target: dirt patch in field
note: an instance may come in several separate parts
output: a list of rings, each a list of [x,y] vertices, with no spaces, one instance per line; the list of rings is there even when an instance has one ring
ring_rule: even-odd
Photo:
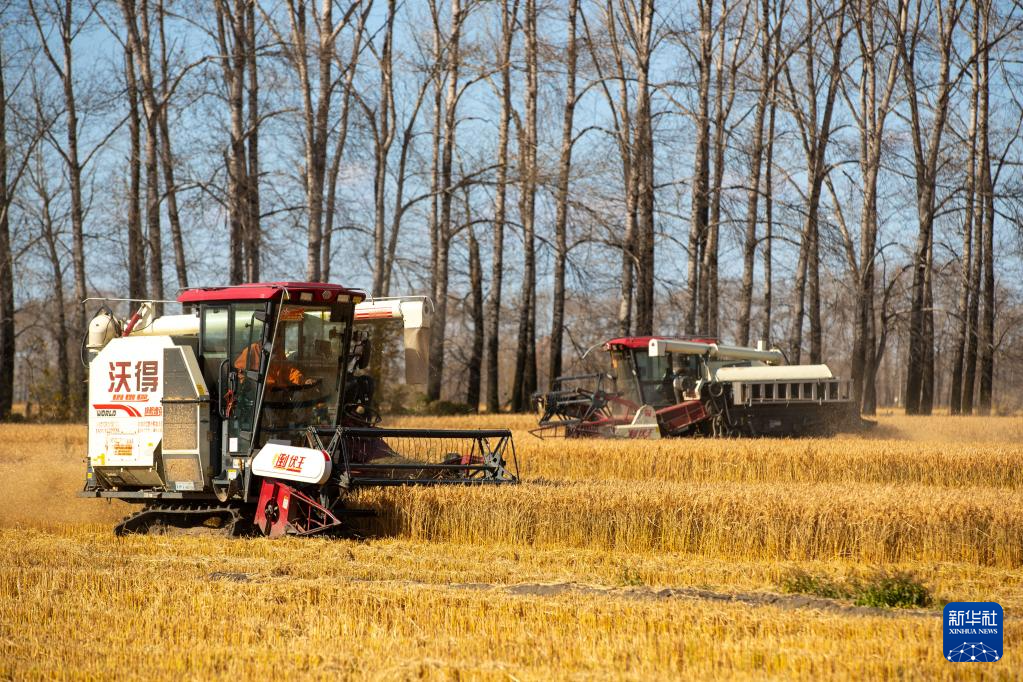
[[[802,595],[787,595],[768,592],[721,592],[702,588],[682,587],[659,588],[645,587],[608,587],[569,582],[551,583],[527,583],[507,585],[484,583],[454,583],[441,585],[424,582],[400,581],[402,584],[427,588],[492,592],[517,596],[543,597],[576,596],[592,596],[635,601],[649,601],[679,599],[737,603],[753,606],[772,606],[784,609],[802,609],[822,611],[842,615],[897,617],[937,617],[941,614],[936,611],[909,609],[887,609],[852,605],[838,600]],[[353,580],[360,583],[392,583],[395,581]]]

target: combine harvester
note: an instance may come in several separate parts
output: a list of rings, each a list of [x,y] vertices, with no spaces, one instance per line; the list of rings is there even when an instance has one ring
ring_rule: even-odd
[[[721,345],[710,339],[686,339],[655,337],[628,337],[609,340],[602,347],[610,355],[611,373],[559,377],[549,392],[534,394],[534,402],[542,416],[537,427],[530,432],[539,437],[601,437],[647,439],[693,435],[716,436],[802,436],[825,435],[870,424],[860,419],[849,381],[836,378],[826,365],[787,365],[781,350]]]
[[[114,528],[117,535],[167,527],[212,526],[230,534],[253,527],[265,535],[307,535],[337,531],[344,513],[361,513],[343,506],[348,493],[363,486],[497,484],[517,481],[511,433],[506,430],[377,429],[373,404],[374,382],[366,370],[371,354],[369,326],[399,322],[404,328],[406,382],[425,383],[432,306],[426,297],[368,300],[363,293],[331,284],[278,282],[186,290],[176,299],[193,313],[154,317],[154,302],[143,302],[129,320],[118,319],[105,304],[91,322],[88,335],[90,410],[87,479],[81,497],[120,499],[145,505]]]

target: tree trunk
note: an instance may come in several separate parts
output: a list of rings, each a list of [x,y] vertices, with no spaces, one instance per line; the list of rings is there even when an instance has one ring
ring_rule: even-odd
[[[151,66],[151,44],[149,27],[148,0],[141,0],[137,6],[128,0],[122,0],[122,8],[128,29],[128,38],[141,80],[141,97],[146,126],[145,161],[146,191],[146,211],[147,239],[150,253],[149,266],[150,292],[153,298],[158,300],[164,298],[164,291],[160,202],[159,154],[160,146],[159,136],[161,108],[157,99],[155,79]],[[162,315],[162,302],[155,305],[155,314]]]
[[[773,164],[777,102],[778,80],[776,76],[772,79],[768,113],[767,145],[765,154],[764,185],[763,193],[765,207],[763,249],[763,271],[764,283],[762,311],[761,338],[765,344],[770,344],[772,337],[773,275],[773,259],[772,255],[773,241]],[[775,55],[780,55],[780,29],[775,34]]]
[[[819,284],[819,224],[818,215],[823,181],[829,171],[826,161],[826,153],[830,139],[832,118],[842,70],[842,46],[846,35],[845,22],[847,8],[844,0],[833,16],[821,19],[821,35],[827,36],[830,42],[831,61],[828,67],[827,89],[824,96],[824,110],[818,122],[819,90],[815,39],[813,32],[805,47],[805,82],[798,88],[793,82],[787,64],[785,70],[790,98],[806,156],[807,168],[806,216],[802,235],[792,302],[792,317],[789,340],[791,363],[798,363],[801,357],[806,291],[809,282],[810,312],[811,362],[820,362],[822,353],[821,338]],[[807,0],[807,20],[812,32],[815,22],[813,0]],[[806,91],[805,101],[800,95]]]
[[[706,239],[709,220],[709,97],[712,63],[713,44],[712,11],[713,0],[698,0],[700,28],[700,57],[698,61],[698,81],[694,169],[692,183],[691,218],[689,240],[687,285],[689,304],[686,317],[685,332],[690,335],[696,333],[697,318],[701,295],[705,285],[701,281],[705,275],[700,273],[701,256]]]
[[[16,346],[14,318],[15,314],[13,257],[10,238],[8,210],[13,197],[8,183],[7,114],[7,96],[4,76],[6,67],[5,56],[0,49],[0,422],[7,420],[11,413],[13,402],[14,362]]]
[[[244,56],[248,82],[247,166],[245,173],[244,194],[240,202],[245,213],[244,230],[245,249],[244,258],[245,277],[248,282],[260,282],[261,264],[261,214],[259,192],[260,165],[259,158],[259,136],[260,124],[259,101],[259,80],[256,59],[256,41],[255,2],[247,2],[245,28]]]
[[[989,96],[990,90],[989,67],[989,21],[991,10],[990,2],[983,0],[977,3],[981,9],[981,34],[983,45],[980,57],[980,92],[978,121],[979,127],[981,199],[985,207],[982,231],[982,260],[983,294],[979,345],[980,353],[979,412],[983,415],[991,414],[994,372],[994,355],[995,285],[993,244],[994,218],[994,189],[991,170],[991,159],[989,139]]]
[[[864,183],[863,207],[861,211],[859,264],[857,273],[852,368],[852,375],[855,399],[862,410],[872,415],[876,408],[875,381],[879,353],[876,348],[875,293],[878,224],[877,205],[877,188],[886,122],[896,84],[900,62],[898,49],[877,38],[876,21],[882,21],[882,36],[890,25],[896,31],[903,30],[908,20],[908,10],[905,4],[899,4],[899,14],[894,17],[879,11],[874,0],[853,6],[862,63],[859,93],[860,165]],[[878,61],[886,49],[891,49],[882,92],[878,93]]]
[[[452,207],[452,166],[456,132],[461,29],[463,18],[460,0],[451,0],[451,32],[446,53],[447,65],[447,88],[443,110],[443,143],[440,150],[439,186],[440,202],[434,262],[435,273],[435,314],[432,326],[430,361],[431,368],[427,394],[430,400],[440,399],[444,365],[444,348],[448,302],[448,279],[450,243],[453,232],[451,221]]]
[[[819,220],[813,221],[811,242],[807,267],[808,271],[809,304],[810,360],[811,364],[821,364],[823,355],[821,314],[820,277],[820,253]]]
[[[978,16],[975,11],[972,26],[972,53],[974,61],[971,65],[972,88],[971,93],[968,134],[970,149],[965,177],[965,214],[963,230],[963,249],[960,260],[961,266],[957,329],[957,333],[953,349],[953,362],[949,402],[949,410],[952,415],[961,414],[963,405],[963,386],[967,338],[970,333],[969,319],[970,315],[970,302],[977,294],[971,291],[974,204],[976,192],[976,180],[978,135],[977,124],[980,80],[978,55],[979,56]]]
[[[177,190],[174,171],[174,159],[171,146],[167,111],[170,97],[169,86],[170,82],[164,22],[164,0],[157,0],[157,23],[160,48],[160,63],[161,77],[160,100],[158,108],[158,117],[160,148],[160,162],[163,168],[167,211],[175,259],[175,269],[179,288],[184,289],[188,287],[187,266],[177,201]],[[148,27],[146,39],[148,41]]]
[[[394,205],[391,220],[392,224],[387,247],[384,258],[384,273],[382,279],[382,295],[389,297],[393,270],[402,218],[409,205],[405,204],[404,193],[408,160],[412,147],[415,126],[431,79],[427,78],[423,82],[420,87],[415,104],[403,131],[395,182]]]
[[[731,22],[726,19],[735,8],[723,2],[722,9],[723,17],[720,25],[714,115],[714,147],[713,177],[709,187],[710,204],[706,244],[703,256],[704,288],[705,298],[703,304],[701,328],[711,337],[719,338],[719,311],[718,294],[719,286],[718,265],[723,193],[722,187],[725,167],[725,152],[728,142],[729,131],[727,127],[736,92],[740,52],[740,46],[744,45],[745,29],[750,3],[744,5],[742,18],[732,37],[733,49],[727,65],[725,59],[728,28]]]
[[[82,165],[79,160],[78,147],[78,124],[76,100],[73,88],[72,59],[72,0],[66,0],[63,27],[64,63],[64,76],[63,81],[67,122],[67,150],[69,181],[71,192],[72,253],[75,282],[74,291],[76,316],[72,329],[73,338],[81,338],[86,332],[87,324],[84,301],[88,296],[85,269],[84,238],[84,211],[82,193]],[[70,414],[80,416],[84,414],[88,391],[84,365],[80,362],[74,362],[76,390],[68,394],[72,397]]]
[[[324,205],[328,150],[328,122],[335,86],[333,72],[333,63],[337,38],[361,3],[351,2],[336,24],[333,17],[334,0],[322,0],[318,11],[314,2],[307,5],[305,0],[287,0],[286,6],[290,29],[290,40],[286,41],[269,21],[268,25],[282,44],[286,46],[286,54],[297,74],[303,120],[304,184],[307,213],[306,278],[314,282],[323,280],[323,245],[324,211],[332,208]],[[316,43],[312,46],[307,25],[310,12],[316,31]],[[315,56],[314,65],[309,64],[310,49]],[[316,69],[315,83],[311,71],[312,67]]]
[[[502,44],[500,54],[501,87],[500,91],[501,105],[498,140],[497,176],[496,180],[491,271],[491,285],[488,306],[486,362],[487,366],[487,412],[497,413],[501,408],[499,374],[500,325],[503,277],[504,237],[506,215],[509,130],[511,114],[511,97],[512,89],[510,75],[511,46],[515,30],[518,0],[513,3],[509,12],[509,0],[502,0]]]
[[[524,8],[525,14],[524,28],[526,71],[524,99],[525,103],[525,121],[520,139],[520,172],[521,178],[520,217],[523,227],[523,253],[524,259],[515,371],[513,386],[512,410],[516,412],[526,411],[529,407],[531,394],[537,389],[537,370],[535,352],[536,269],[535,260],[535,200],[537,176],[537,123],[538,51],[535,0],[526,0]]]
[[[152,117],[147,116],[145,153],[146,197],[146,210],[147,238],[150,254],[149,267],[151,297],[158,300],[164,298],[161,221],[160,220],[160,184],[157,153],[158,141],[157,115]],[[162,304],[156,303],[156,315],[162,315]]]
[[[74,87],[72,43],[79,30],[72,25],[73,19],[72,0],[64,0],[58,4],[54,3],[53,18],[59,31],[62,51],[60,62],[49,48],[48,31],[43,26],[36,9],[36,0],[29,0],[28,8],[41,41],[43,51],[61,82],[65,109],[66,131],[66,149],[60,150],[67,169],[70,194],[70,215],[72,231],[72,258],[74,274],[74,295],[77,302],[83,301],[87,296],[84,245],[84,210],[82,194],[83,165],[79,159],[77,102]],[[85,369],[82,363],[76,361],[74,373],[75,388],[69,396],[71,405],[69,413],[75,416],[82,416],[87,400],[87,389]],[[84,305],[77,304],[71,334],[75,339],[82,338],[86,331],[86,314]]]
[[[380,81],[378,111],[372,112],[373,118],[370,124],[374,140],[374,274],[372,291],[374,295],[380,295],[387,288],[383,280],[387,272],[386,262],[388,258],[387,247],[388,241],[386,215],[386,187],[389,155],[395,137],[394,104],[394,93],[392,75],[392,47],[395,12],[395,0],[388,0],[387,17],[384,26],[383,44],[379,60]]]
[[[323,220],[321,270],[322,281],[329,282],[331,277],[332,240],[335,229],[337,184],[341,164],[346,148],[352,99],[355,94],[354,81],[362,48],[365,25],[373,3],[368,3],[360,16],[346,67],[335,148],[327,175],[327,187],[324,198],[325,214]],[[388,296],[390,277],[388,259],[393,259],[393,247],[386,252],[384,265],[385,279],[379,290],[375,285],[371,294],[379,296]],[[390,48],[388,44],[387,65],[387,95],[393,106],[393,86],[391,82],[391,61]],[[393,1],[389,6],[387,35],[389,39],[393,31]],[[374,278],[379,275],[375,269]],[[394,230],[398,229],[396,220]]]
[[[552,319],[550,342],[548,384],[552,386],[556,378],[562,374],[562,355],[565,300],[565,277],[568,247],[567,242],[568,200],[573,141],[573,125],[576,100],[576,20],[578,9],[578,0],[569,0],[568,15],[568,33],[566,53],[566,90],[563,117],[562,135],[556,192],[554,287]]]
[[[933,284],[933,229],[932,231],[928,247],[924,287],[924,307],[923,346],[924,352],[921,379],[921,392],[919,408],[919,414],[930,415],[932,411],[935,387],[934,371],[935,357],[934,339]]]
[[[983,171],[985,178],[985,193],[984,200],[986,204],[985,217],[983,228],[983,299],[979,345],[980,353],[979,411],[983,416],[991,413],[993,402],[994,360],[995,342],[994,332],[995,310],[995,287],[993,241],[993,220],[994,216],[993,195],[990,168],[990,157],[984,153],[981,158],[986,157],[987,165]]]
[[[595,49],[595,42],[589,32],[583,15],[593,63],[597,71],[607,104],[613,115],[614,131],[622,165],[622,184],[625,198],[624,215],[625,228],[618,242],[621,252],[620,294],[617,315],[618,333],[627,337],[633,329],[633,313],[635,306],[635,268],[639,250],[637,218],[638,190],[638,171],[636,167],[633,118],[628,84],[632,77],[627,71],[618,29],[618,18],[611,0],[607,0],[603,13],[605,26],[615,69],[614,73],[607,77],[603,73],[601,56]],[[607,84],[610,80],[618,83],[617,99],[613,96]]]
[[[71,399],[72,395],[68,357],[69,334],[66,316],[66,302],[64,284],[64,274],[58,249],[58,237],[56,233],[51,208],[53,198],[47,185],[46,171],[40,154],[35,160],[34,184],[40,203],[38,218],[40,223],[41,233],[51,271],[55,312],[55,322],[52,335],[58,382],[58,397],[54,416],[60,419],[66,419],[70,414]]]
[[[753,137],[750,149],[750,171],[747,182],[747,204],[743,245],[743,270],[740,293],[739,314],[736,333],[736,339],[739,345],[750,345],[750,331],[753,296],[753,283],[757,243],[757,229],[762,165],[764,152],[764,129],[768,98],[771,91],[772,75],[771,53],[772,47],[772,33],[770,12],[771,0],[762,0],[758,24],[758,33],[760,37],[760,85],[752,128]]]
[[[636,77],[635,130],[633,136],[633,162],[636,221],[636,267],[635,333],[642,335],[653,335],[654,309],[655,226],[654,222],[655,196],[653,126],[649,80],[653,37],[654,0],[644,0],[638,4],[622,3],[621,12],[627,26],[631,44],[631,56]]]
[[[225,157],[225,166],[227,170],[227,202],[229,246],[229,282],[236,285],[243,282],[252,262],[250,243],[251,238],[250,211],[248,199],[248,167],[245,148],[244,93],[245,70],[248,57],[245,22],[245,0],[236,0],[233,10],[225,4],[225,0],[214,0],[217,18],[217,40],[222,71],[227,90],[227,97],[230,120],[230,145]]]
[[[970,281],[969,288],[971,293],[967,321],[967,336],[964,362],[961,410],[962,414],[969,415],[973,414],[979,337],[979,315],[981,292],[981,279],[983,259],[983,223],[985,219],[986,205],[982,198],[983,188],[980,183],[979,164],[974,169],[974,182],[977,192],[973,204],[973,233],[972,261],[968,264]]]
[[[430,204],[428,222],[431,261],[430,274],[430,292],[436,306],[440,285],[440,275],[439,258],[441,248],[439,214],[440,194],[443,190],[440,178],[442,128],[444,107],[442,69],[439,67],[434,77],[434,89],[432,136],[432,150],[430,172]],[[440,349],[435,343],[435,334],[431,334],[430,353],[430,367],[426,394],[428,400],[436,400],[440,398],[441,379],[437,365],[440,360],[433,351]],[[442,34],[435,2],[431,0],[431,6],[434,17],[434,56],[437,63],[442,64],[443,55]]]
[[[795,282],[792,292],[792,319],[789,336],[788,349],[788,361],[793,364],[800,364],[802,352],[803,327],[807,271],[807,263],[810,237],[805,226],[801,237],[795,275]]]
[[[473,412],[478,412],[480,403],[481,373],[484,344],[484,311],[483,280],[479,244],[471,227],[468,235],[471,314],[473,326],[473,334],[468,369],[468,384],[466,398],[466,402]]]
[[[939,73],[936,85],[933,119],[925,129],[919,110],[920,103],[917,91],[914,64],[919,25],[914,25],[912,37],[904,27],[897,32],[896,40],[903,63],[907,65],[903,72],[910,112],[910,138],[913,145],[919,229],[915,253],[909,335],[909,351],[904,402],[907,414],[914,414],[929,410],[923,395],[924,379],[927,365],[929,336],[928,329],[933,330],[933,311],[926,306],[926,287],[930,275],[928,266],[936,208],[935,197],[941,142],[949,107],[949,96],[952,85],[949,76],[955,29],[959,21],[961,6],[955,1],[944,7],[939,7],[935,14],[939,22],[936,47],[939,58]]]
[[[139,96],[136,78],[133,52],[130,40],[125,47],[125,73],[129,106],[129,114],[128,118],[130,145],[129,170],[129,189],[127,219],[129,297],[135,299],[144,299],[147,294],[146,267],[146,254],[141,222],[140,198],[141,194],[141,145],[140,141],[141,121],[139,109]]]

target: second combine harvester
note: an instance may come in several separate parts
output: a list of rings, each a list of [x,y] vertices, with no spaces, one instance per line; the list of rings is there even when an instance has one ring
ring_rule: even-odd
[[[734,436],[814,436],[863,425],[848,380],[836,378],[827,365],[787,365],[781,350],[723,345],[710,338],[623,337],[602,344],[610,359],[611,372],[557,378],[549,392],[533,395],[542,416],[534,436],[651,438],[693,435]]]

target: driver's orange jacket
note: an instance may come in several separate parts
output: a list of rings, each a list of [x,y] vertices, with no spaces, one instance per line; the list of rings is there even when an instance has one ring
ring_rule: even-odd
[[[282,357],[272,357],[267,371],[266,380],[267,386],[271,388],[301,385],[305,382],[305,376],[297,366]],[[244,369],[256,371],[259,365],[260,344],[254,343],[241,351],[234,363],[235,368],[241,372],[242,379],[244,380]]]

